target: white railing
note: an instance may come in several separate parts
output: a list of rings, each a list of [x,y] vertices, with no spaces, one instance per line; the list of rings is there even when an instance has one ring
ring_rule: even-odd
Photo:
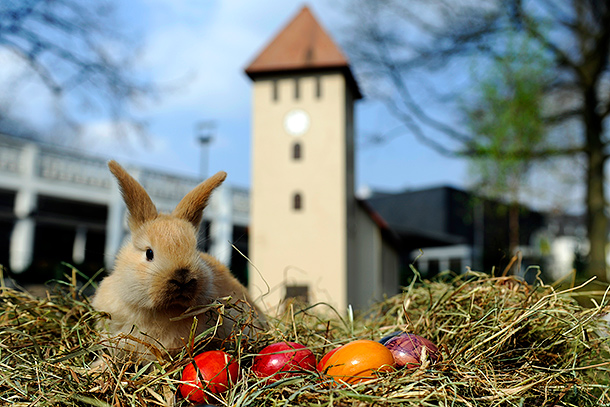
[[[241,217],[245,218],[249,218],[249,211],[250,207],[249,194],[248,190],[244,189],[232,188],[232,206],[234,214]]]
[[[105,194],[113,188],[114,182],[107,167],[107,160],[70,150],[0,134],[0,173],[19,175],[26,173],[26,160],[23,159],[26,146],[34,144],[37,148],[36,168],[33,175],[43,181],[50,180],[60,184],[64,188],[71,189],[86,186]],[[154,170],[139,168],[133,168],[133,173],[150,195],[153,200],[169,207],[174,205],[202,180],[195,177],[179,176]],[[230,203],[222,203],[213,199],[210,203],[210,212],[216,212],[215,205],[231,205],[234,216],[242,223],[247,222],[249,215],[249,190],[242,188],[230,188]]]
[[[21,173],[22,169],[20,165],[21,161],[21,157],[23,150],[23,146],[15,143],[12,143],[7,140],[0,138],[0,172],[17,173]]]
[[[72,184],[86,185],[99,188],[108,189],[111,187],[111,181],[105,161],[84,156],[73,155],[62,152],[57,152],[43,149],[40,153],[40,158],[38,172],[38,176],[44,179],[60,181]]]
[[[201,181],[195,178],[181,177],[149,170],[143,170],[140,174],[139,180],[142,185],[150,195],[152,197],[174,201],[178,201],[183,197]]]

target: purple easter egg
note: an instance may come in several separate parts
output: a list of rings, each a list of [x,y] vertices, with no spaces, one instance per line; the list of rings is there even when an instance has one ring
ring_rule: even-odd
[[[383,345],[390,339],[402,333],[401,331],[395,331],[385,336],[379,340],[377,341]]]
[[[407,333],[394,336],[388,339],[384,344],[392,353],[398,367],[415,368],[421,364],[421,357],[423,349],[426,349],[427,358],[431,363],[435,363],[439,360],[440,354],[437,346],[429,340],[418,335]]]

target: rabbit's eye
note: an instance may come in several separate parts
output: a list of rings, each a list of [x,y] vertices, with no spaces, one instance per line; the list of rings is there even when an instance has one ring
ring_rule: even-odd
[[[146,257],[148,261],[152,261],[154,258],[154,253],[152,249],[150,248],[149,247],[146,251]]]

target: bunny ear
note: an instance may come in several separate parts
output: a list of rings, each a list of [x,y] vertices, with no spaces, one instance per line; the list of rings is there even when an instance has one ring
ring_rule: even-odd
[[[122,196],[129,213],[128,220],[129,228],[133,231],[147,221],[156,218],[158,214],[157,210],[150,197],[141,185],[119,165],[116,161],[112,160],[108,164],[109,169],[118,181]]]
[[[219,186],[225,179],[227,175],[224,171],[220,171],[200,184],[187,194],[180,202],[173,211],[173,215],[189,222],[198,228],[202,217],[202,211],[206,206],[213,190]]]

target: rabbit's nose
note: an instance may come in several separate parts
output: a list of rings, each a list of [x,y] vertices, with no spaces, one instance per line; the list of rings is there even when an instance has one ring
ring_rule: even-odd
[[[178,280],[179,281],[183,281],[188,277],[189,271],[187,268],[179,268],[181,269],[176,269],[173,274],[174,279]]]
[[[173,277],[169,280],[169,284],[177,287],[177,288],[182,290],[190,288],[196,285],[197,280],[189,276],[189,269],[179,269],[174,272]]]

